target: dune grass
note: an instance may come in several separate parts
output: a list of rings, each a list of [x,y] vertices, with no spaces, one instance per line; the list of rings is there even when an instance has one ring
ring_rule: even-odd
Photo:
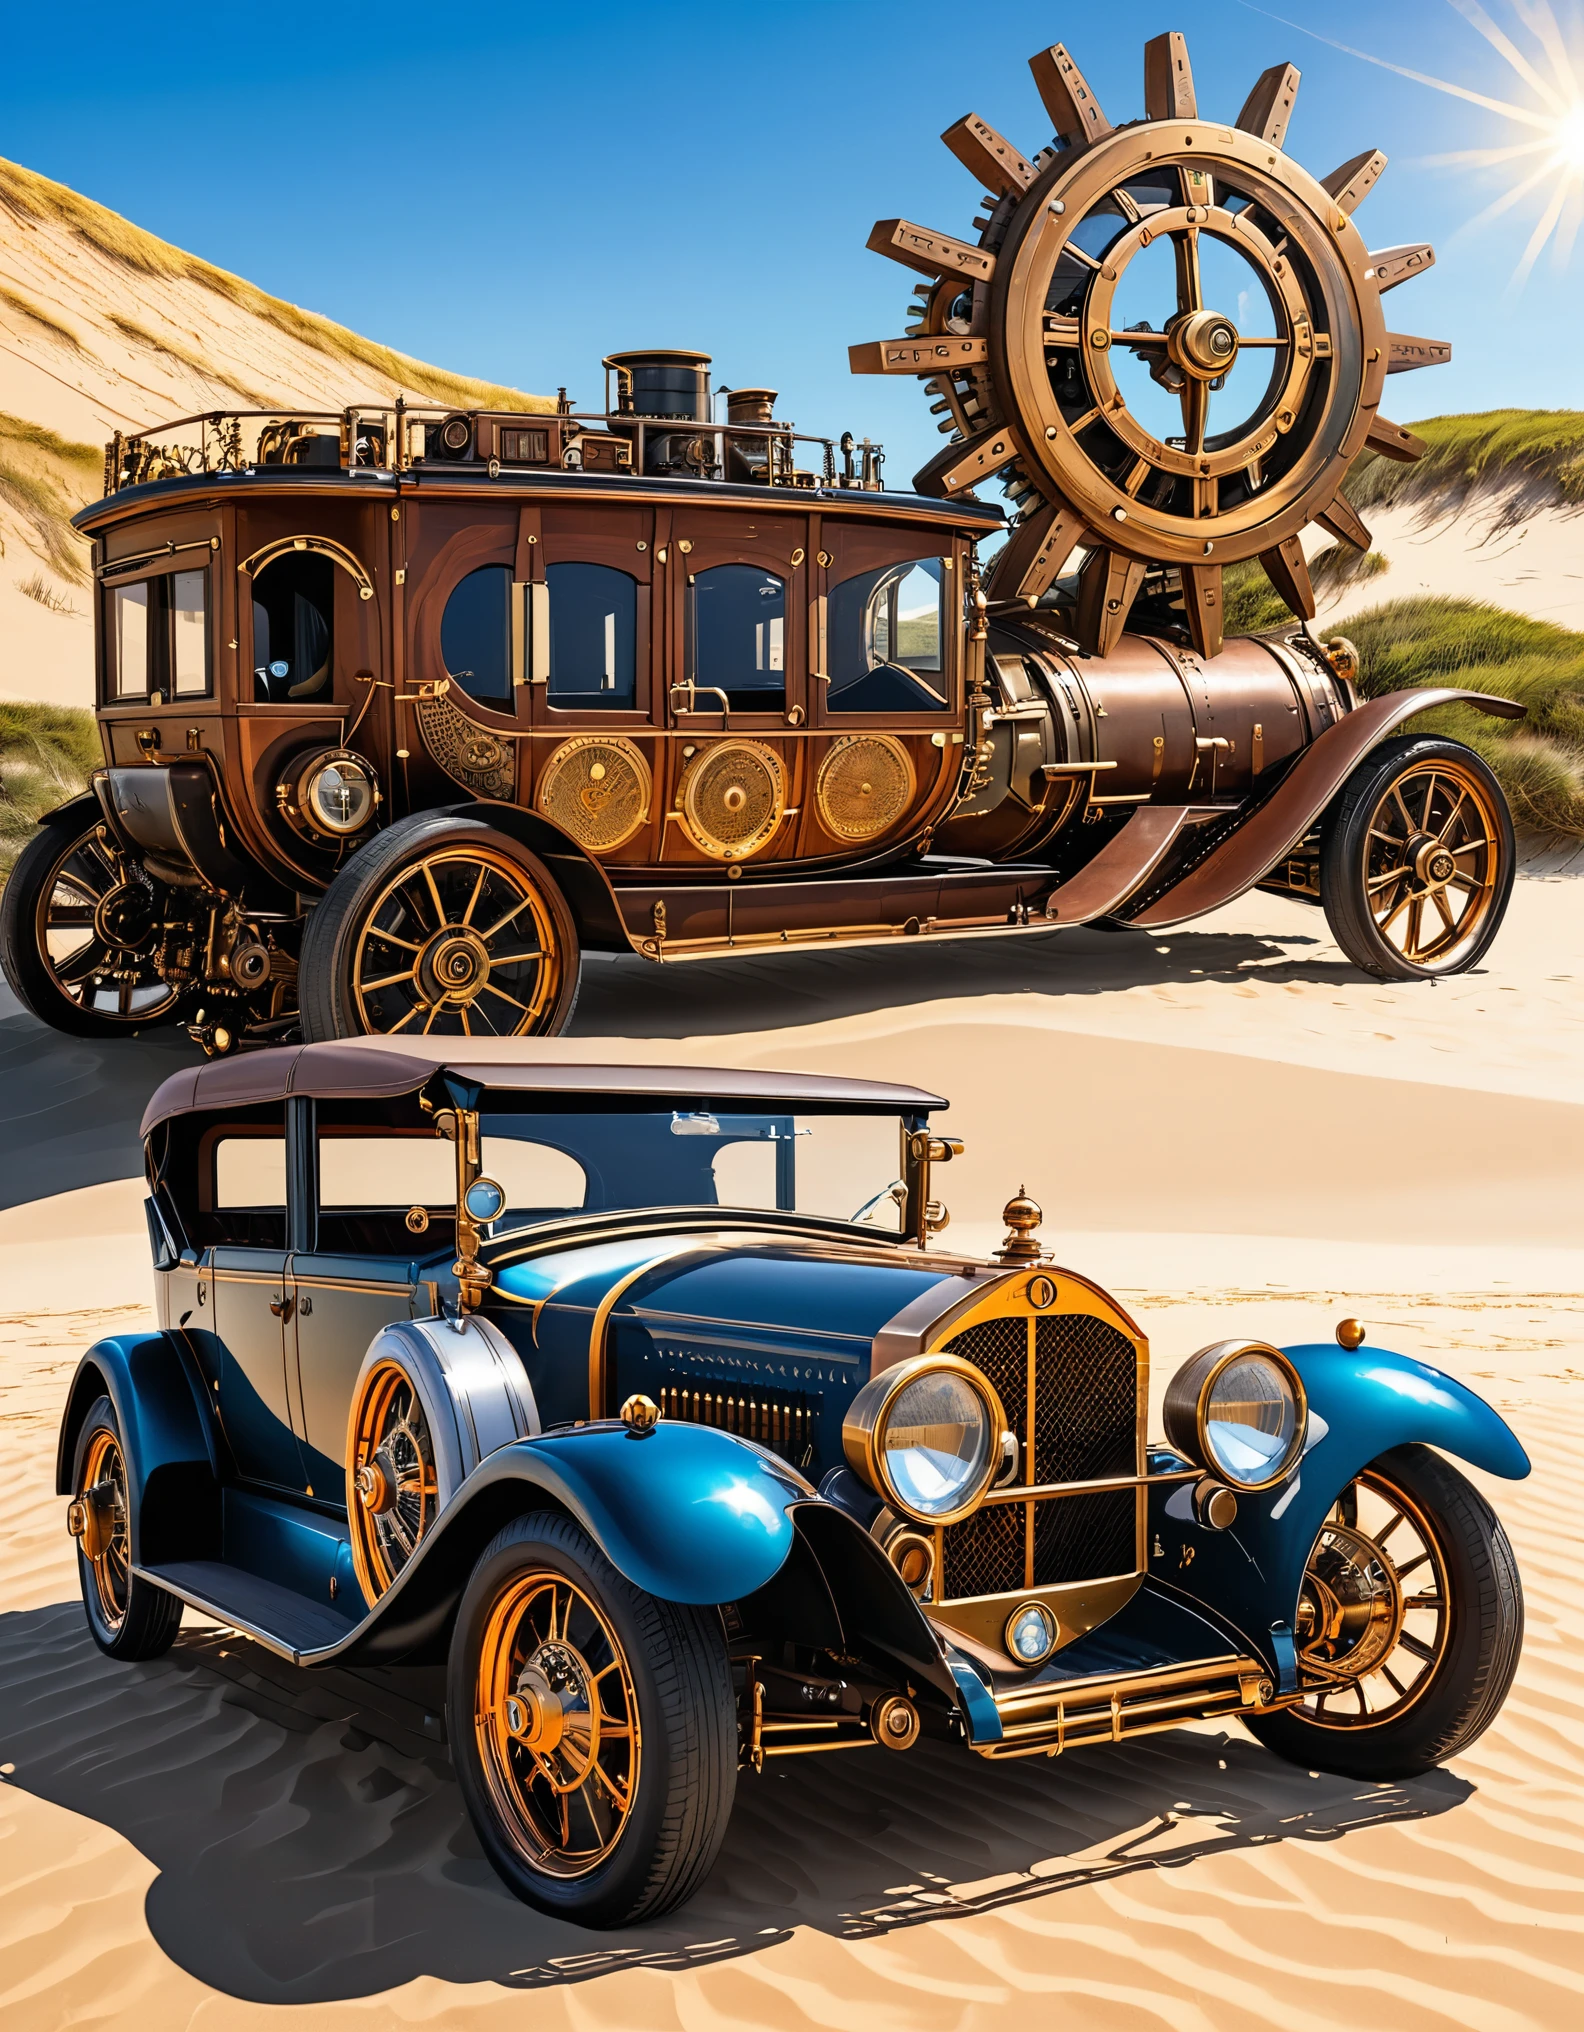
[[[552,411],[553,400],[439,369],[369,340],[331,320],[271,296],[245,280],[181,250],[65,186],[0,157],[0,204],[24,220],[60,224],[136,275],[195,282],[332,359],[358,365],[413,395],[447,406]]]
[[[81,352],[83,347],[77,334],[59,321],[31,299],[8,288],[0,287],[0,303],[47,333],[50,337],[74,351]]]
[[[96,448],[66,440],[41,425],[0,413],[0,500],[22,519],[47,562],[60,576],[79,584],[87,582],[86,545],[70,527],[70,517],[79,507],[98,496],[102,482],[103,456]]]
[[[42,815],[85,789],[90,772],[104,760],[93,713],[39,704],[0,701],[0,876],[8,873]]]
[[[1370,453],[1356,461],[1346,483],[1346,495],[1362,513],[1374,505],[1433,501],[1450,513],[1476,494],[1511,488],[1525,509],[1548,504],[1563,506],[1584,504],[1584,411],[1507,409],[1434,418],[1411,427],[1427,444],[1426,456],[1410,466]]]

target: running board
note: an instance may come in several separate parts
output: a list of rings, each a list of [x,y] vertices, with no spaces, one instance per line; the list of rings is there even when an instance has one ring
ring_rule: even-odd
[[[354,1632],[363,1616],[351,1621],[330,1607],[310,1601],[293,1590],[221,1561],[188,1561],[153,1567],[134,1567],[135,1574],[223,1624],[255,1640],[297,1666],[308,1656],[334,1648]]]

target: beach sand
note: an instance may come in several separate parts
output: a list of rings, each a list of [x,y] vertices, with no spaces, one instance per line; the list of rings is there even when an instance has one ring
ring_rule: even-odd
[[[1192,1727],[1122,1746],[996,1767],[950,1748],[809,1758],[742,1779],[725,1853],[697,1899],[656,1926],[598,1935],[544,1919],[510,1900],[478,1854],[437,1739],[431,1673],[301,1674],[190,1616],[168,1660],[113,1666],[88,1643],[52,1472],[56,1418],[76,1354],[97,1334],[149,1318],[138,1184],[112,1181],[0,1213],[0,1995],[8,2032],[73,2025],[544,2027],[965,2032],[1059,2014],[1062,2026],[1241,2028],[1553,2028],[1577,2022],[1584,1979],[1584,1663],[1577,1486],[1584,1442],[1584,1088],[1578,1057],[1584,882],[1523,882],[1488,972],[1436,989],[1380,988],[1345,967],[1316,913],[1257,897],[1183,932],[827,956],[630,978],[618,967],[591,978],[572,1053],[787,1065],[915,1079],[953,1096],[949,1125],[969,1149],[940,1179],[956,1244],[990,1246],[1002,1201],[1023,1182],[1043,1201],[1055,1258],[1109,1283],[1151,1335],[1154,1391],[1193,1348],[1234,1333],[1316,1339],[1357,1311],[1379,1341],[1448,1367],[1501,1408],[1534,1458],[1526,1483],[1481,1482],[1514,1537],[1528,1594],[1528,1638],[1514,1691],[1491,1731],[1447,1769],[1403,1785],[1357,1784],[1280,1764],[1233,1723]]]

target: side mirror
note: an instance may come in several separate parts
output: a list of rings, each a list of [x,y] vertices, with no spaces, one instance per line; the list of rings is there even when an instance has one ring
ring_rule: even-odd
[[[468,1216],[478,1224],[488,1224],[498,1218],[506,1206],[506,1194],[497,1182],[486,1177],[480,1177],[472,1182],[465,1191],[463,1203]]]

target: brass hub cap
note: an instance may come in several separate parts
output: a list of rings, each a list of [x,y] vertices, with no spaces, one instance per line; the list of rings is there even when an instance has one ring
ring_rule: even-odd
[[[1503,834],[1491,793],[1482,778],[1464,764],[1448,759],[1410,767],[1392,782],[1373,811],[1365,840],[1363,878],[1370,913],[1379,936],[1409,963],[1425,973],[1453,972],[1486,923],[1505,879]]]
[[[421,1403],[406,1371],[395,1361],[382,1361],[371,1370],[352,1409],[348,1447],[349,1517],[354,1568],[366,1598],[372,1604],[389,1588],[416,1551],[437,1512],[439,1493],[433,1443]]]
[[[532,1867],[562,1879],[587,1875],[613,1851],[626,1825],[638,1787],[642,1736],[632,1673],[614,1630],[593,1598],[558,1573],[539,1571],[521,1574],[504,1585],[490,1610],[480,1646],[475,1734],[480,1760],[502,1830]]]
[[[1395,1720],[1430,1688],[1446,1651],[1452,1625],[1447,1562],[1431,1518],[1382,1474],[1371,1469],[1350,1485],[1321,1529],[1308,1560],[1295,1621],[1301,1676],[1308,1691],[1298,1711],[1318,1726],[1335,1729],[1371,1728]]]
[[[526,1035],[542,1029],[556,1008],[563,981],[565,954],[550,907],[528,870],[494,847],[437,848],[394,875],[368,909],[354,946],[351,987],[358,1022],[366,1034]]]

